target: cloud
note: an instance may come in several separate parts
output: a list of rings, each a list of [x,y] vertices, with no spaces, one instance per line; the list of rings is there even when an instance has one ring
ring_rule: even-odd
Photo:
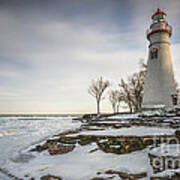
[[[92,79],[102,76],[112,81],[116,87],[121,78],[127,76],[138,70],[138,62],[140,58],[147,58],[148,47],[145,32],[151,22],[149,17],[152,13],[150,1],[136,1],[138,2],[130,1],[125,2],[113,0],[114,1],[75,1],[50,1],[15,1],[13,2],[1,1],[0,22],[2,26],[0,30],[0,81],[1,85],[0,92],[1,107],[0,112],[82,112],[95,110],[94,101],[87,93],[87,89]],[[172,47],[175,61],[176,72],[179,66],[178,57],[179,47],[178,42]],[[111,110],[107,100],[102,104],[103,110]],[[178,11],[172,15],[176,20]]]
[[[180,66],[180,62],[179,64],[180,60],[180,44],[174,44],[172,45],[171,46],[172,54],[173,68],[174,66],[175,77],[178,83],[180,82],[180,70],[179,72]]]

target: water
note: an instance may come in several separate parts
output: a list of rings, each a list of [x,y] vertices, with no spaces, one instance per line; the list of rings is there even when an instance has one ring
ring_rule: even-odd
[[[0,116],[0,167],[2,167],[8,163],[13,160],[19,156],[22,157],[18,160],[24,162],[25,161],[29,158],[22,155],[20,156],[21,152],[25,149],[32,145],[42,141],[54,135],[63,131],[72,129],[73,128],[77,128],[80,124],[72,121],[72,116],[65,115],[63,116],[58,115],[54,116],[41,115],[23,115],[19,116],[13,115],[15,116]],[[5,179],[3,174],[1,175],[0,173],[0,179],[3,180]]]

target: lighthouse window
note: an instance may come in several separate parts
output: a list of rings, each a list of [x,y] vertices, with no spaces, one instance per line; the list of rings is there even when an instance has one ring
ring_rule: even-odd
[[[150,55],[151,59],[155,59],[158,58],[158,49],[157,48],[153,48],[150,53]]]

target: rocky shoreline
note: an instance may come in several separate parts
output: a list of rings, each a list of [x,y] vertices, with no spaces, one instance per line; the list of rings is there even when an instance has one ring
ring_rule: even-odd
[[[143,180],[147,179],[154,180],[176,180],[180,179],[180,165],[173,167],[169,164],[168,169],[157,169],[153,164],[154,158],[158,158],[150,153],[152,150],[162,145],[162,144],[171,145],[179,144],[180,140],[180,113],[155,113],[153,114],[124,114],[96,117],[98,116],[85,116],[73,121],[81,121],[82,123],[80,128],[68,131],[55,135],[52,138],[48,139],[43,143],[35,146],[29,150],[29,153],[41,154],[46,151],[46,156],[59,157],[63,156],[67,154],[72,155],[70,154],[76,155],[75,150],[79,147],[85,149],[93,144],[93,148],[88,148],[86,154],[104,153],[105,155],[111,154],[117,157],[126,156],[141,152],[146,154],[148,162],[147,166],[149,166],[152,172],[144,170],[140,170],[135,173],[130,171],[117,170],[117,167],[108,169],[108,168],[101,171],[97,170],[94,177],[89,177],[89,180],[125,179],[132,180]],[[51,174],[45,174],[39,178],[41,180],[63,180],[64,177],[59,176]],[[165,172],[171,170],[171,176]],[[175,159],[180,159],[180,155],[179,153]],[[139,128],[144,131],[139,132]],[[132,134],[134,130],[136,135]],[[34,176],[30,178],[33,180]],[[165,174],[159,174],[163,172]]]

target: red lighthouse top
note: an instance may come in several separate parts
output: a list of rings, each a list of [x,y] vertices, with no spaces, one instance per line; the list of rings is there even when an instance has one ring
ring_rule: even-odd
[[[150,36],[153,34],[163,32],[170,34],[169,35],[170,38],[172,34],[172,27],[168,24],[166,20],[166,15],[167,17],[166,13],[165,13],[158,8],[156,12],[154,13],[152,17],[153,21],[153,22],[150,27],[147,31],[147,38],[150,39]]]
[[[162,11],[158,8],[156,13],[152,15],[152,20],[156,15],[160,15],[159,14],[167,16],[167,14]]]

